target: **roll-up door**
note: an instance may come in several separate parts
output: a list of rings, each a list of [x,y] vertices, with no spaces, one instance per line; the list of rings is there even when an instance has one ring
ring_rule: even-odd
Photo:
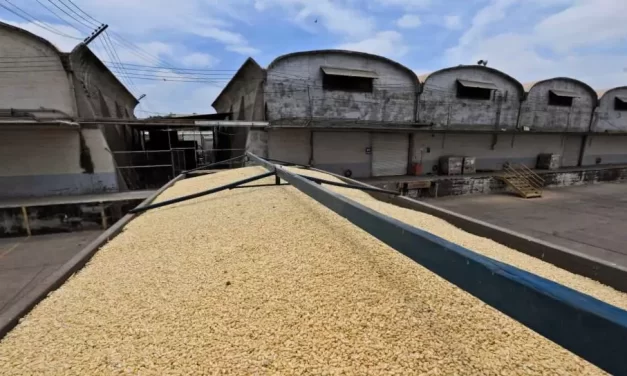
[[[365,132],[313,132],[314,164],[318,168],[343,175],[349,175],[353,177],[370,177],[370,156],[367,151],[370,146],[370,135]]]
[[[578,165],[579,156],[582,143],[582,136],[578,135],[564,135],[564,141],[562,157],[562,167],[573,167]]]
[[[309,164],[310,154],[310,131],[308,130],[278,129],[269,131],[268,140],[268,152],[269,158],[300,164]]]
[[[388,176],[405,175],[407,172],[409,138],[407,134],[397,133],[373,133],[372,150],[372,172],[373,176]]]

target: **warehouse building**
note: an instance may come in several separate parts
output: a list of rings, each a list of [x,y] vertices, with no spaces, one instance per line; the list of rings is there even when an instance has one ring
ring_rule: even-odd
[[[625,150],[627,137],[619,135],[595,135],[610,126],[604,119],[620,119],[623,100],[617,87],[600,100],[590,86],[576,79],[560,77],[523,85],[508,74],[483,65],[463,65],[444,69],[419,77],[406,67],[382,57],[348,51],[323,50],[293,53],[278,57],[265,70],[250,58],[215,101],[214,106],[218,112],[232,112],[236,120],[267,121],[267,127],[241,130],[235,143],[268,158],[312,165],[341,175],[385,181],[404,181],[411,175],[429,176],[462,174],[474,176],[501,171],[507,166],[516,165],[553,170],[563,168],[609,168],[613,165],[627,162]],[[627,175],[621,171],[586,174],[593,181]],[[577,181],[557,177],[554,181]],[[463,162],[467,168],[458,167]]]
[[[0,22],[0,197],[72,195],[117,191],[126,187],[128,180],[117,173],[112,151],[130,149],[134,142],[139,142],[138,136],[124,126],[97,125],[81,126],[75,120],[79,118],[132,118],[137,101],[125,87],[85,45],[80,44],[70,53],[63,53],[48,41],[29,32]]]

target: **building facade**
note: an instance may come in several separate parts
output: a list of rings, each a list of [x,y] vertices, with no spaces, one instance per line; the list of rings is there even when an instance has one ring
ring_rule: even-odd
[[[46,40],[24,30],[0,22],[0,197],[46,196],[51,195],[69,195],[116,191],[126,188],[126,180],[117,173],[112,151],[128,149],[133,141],[131,132],[123,127],[115,128],[102,125],[80,126],[75,120],[79,118],[96,118],[100,117],[131,118],[137,101],[93,53],[81,43],[70,53],[63,53]]]
[[[255,109],[244,112],[246,120],[268,121],[268,128],[243,131],[239,134],[239,145],[260,155],[274,159],[315,166],[333,172],[358,178],[387,177],[406,175],[440,174],[440,159],[452,156],[474,158],[477,172],[502,170],[505,164],[518,163],[534,168],[540,154],[553,154],[563,167],[572,167],[627,163],[627,123],[623,124],[622,112],[627,106],[627,88],[616,88],[599,97],[587,84],[574,79],[561,77],[541,81],[525,86],[512,77],[495,69],[479,65],[450,67],[417,78],[409,68],[379,56],[347,51],[323,50],[294,53],[278,57],[265,70],[249,59],[217,99],[214,107],[221,112],[231,109],[235,115],[242,106]]]

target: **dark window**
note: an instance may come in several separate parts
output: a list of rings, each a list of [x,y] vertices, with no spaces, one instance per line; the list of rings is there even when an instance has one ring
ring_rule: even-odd
[[[555,94],[553,91],[549,91],[549,105],[557,106],[570,107],[572,106],[573,101],[573,97],[567,96],[563,96]]]
[[[359,77],[349,76],[331,75],[323,74],[323,86],[324,90],[357,92],[365,92],[369,93],[373,92],[373,78]]]
[[[617,111],[627,111],[627,100],[624,100],[626,99],[616,97],[615,100],[614,109]]]
[[[457,85],[457,97],[463,99],[471,99],[486,100],[490,100],[492,95],[492,89],[476,87],[465,86],[458,82]]]

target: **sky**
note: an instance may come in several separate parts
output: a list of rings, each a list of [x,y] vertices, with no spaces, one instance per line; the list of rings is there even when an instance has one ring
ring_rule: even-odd
[[[584,81],[596,89],[627,85],[627,43],[626,0],[175,0],[0,0],[0,20],[24,28],[49,40],[63,51],[69,51],[86,36],[101,23],[108,24],[107,34],[97,38],[90,46],[111,68],[137,97],[146,94],[136,111],[138,117],[171,113],[214,113],[211,103],[247,57],[252,57],[262,66],[266,66],[277,56],[290,52],[319,49],[349,49],[381,55],[397,61],[420,74],[459,64],[475,64],[479,59],[488,60],[488,66],[504,71],[523,83],[558,76],[568,76]]]

